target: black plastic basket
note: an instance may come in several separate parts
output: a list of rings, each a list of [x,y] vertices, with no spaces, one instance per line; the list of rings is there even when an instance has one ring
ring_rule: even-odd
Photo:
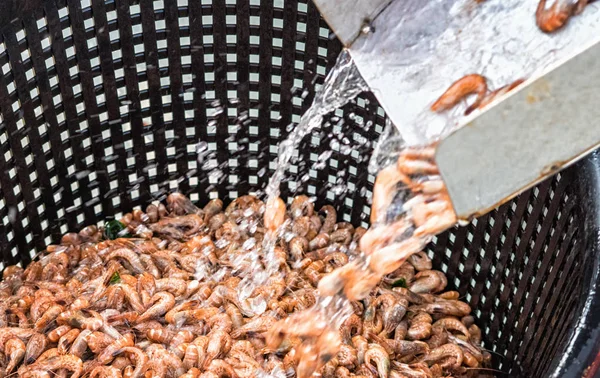
[[[312,3],[301,0],[0,0],[0,249],[3,265],[28,264],[35,254],[64,233],[114,217],[178,189],[200,203],[217,196],[225,200],[264,188],[277,155],[276,145],[286,137],[289,123],[296,122],[312,101],[314,89],[334,63],[341,48]],[[597,157],[592,157],[470,224],[439,235],[429,247],[436,267],[446,272],[451,282],[472,306],[484,334],[484,347],[494,352],[496,367],[512,377],[579,376],[591,364],[598,346],[600,307],[594,291],[598,280],[599,165]],[[329,117],[329,123],[305,140],[282,188],[284,198],[302,192],[336,206],[340,218],[358,225],[366,222],[373,178],[366,172],[372,145],[383,128],[385,115],[372,96],[367,93]],[[202,167],[218,167],[223,175],[209,175]]]

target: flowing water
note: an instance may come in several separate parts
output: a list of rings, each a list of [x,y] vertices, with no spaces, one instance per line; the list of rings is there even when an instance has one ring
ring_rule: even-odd
[[[279,146],[277,165],[266,188],[267,201],[280,195],[279,187],[290,164],[291,158],[303,139],[314,130],[321,127],[325,115],[334,111],[349,102],[362,92],[368,89],[347,51],[343,50],[334,67],[326,78],[322,87],[316,94],[312,105],[302,117],[299,123]]]
[[[298,124],[278,147],[278,158],[276,167],[265,190],[266,195],[265,204],[279,197],[280,191],[280,185],[290,165],[291,158],[304,138],[313,131],[320,128],[323,121],[323,117],[349,102],[362,92],[367,89],[366,85],[348,53],[345,49],[338,58],[336,64],[327,76],[323,85],[317,92],[312,104],[302,117]],[[248,267],[248,273],[240,284],[240,300],[246,300],[255,289],[265,284],[270,278],[281,274],[274,251],[277,239],[280,235],[276,232],[266,232],[260,250],[253,250],[244,257],[250,260]]]

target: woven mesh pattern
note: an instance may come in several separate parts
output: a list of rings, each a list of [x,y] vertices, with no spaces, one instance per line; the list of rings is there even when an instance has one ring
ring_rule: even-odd
[[[30,262],[33,255],[68,231],[117,216],[177,189],[201,204],[212,198],[228,199],[264,188],[277,158],[277,144],[287,136],[289,123],[297,123],[341,48],[313,5],[304,0],[158,0],[6,0],[8,12],[0,12],[0,239],[1,265]],[[550,362],[558,356],[572,326],[582,286],[579,277],[584,265],[574,171],[569,171],[468,225],[440,235],[429,247],[436,267],[447,272],[451,282],[472,305],[484,331],[485,347],[496,352],[496,367],[515,376],[542,377]],[[365,225],[373,180],[366,168],[371,149],[384,124],[384,113],[371,95],[364,95],[329,117],[326,125],[305,140],[282,188],[282,197],[304,192],[337,207],[340,219]]]

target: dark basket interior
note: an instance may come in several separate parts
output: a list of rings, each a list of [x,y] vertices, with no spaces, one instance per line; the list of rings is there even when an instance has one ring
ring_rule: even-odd
[[[296,123],[314,98],[315,84],[322,83],[325,73],[332,67],[341,48],[312,3],[305,0],[0,0],[0,249],[3,266],[17,263],[28,264],[36,253],[68,231],[115,217],[178,189],[200,203],[216,197],[227,200],[265,187],[277,156],[276,145],[286,137],[289,123]],[[470,303],[484,332],[484,347],[494,352],[496,367],[511,376],[544,377],[566,348],[588,289],[588,260],[597,258],[586,250],[581,184],[576,168],[566,171],[464,227],[459,227],[437,237],[429,248],[437,268],[447,272],[450,281]],[[386,116],[370,93],[332,114],[323,129],[306,138],[282,188],[284,198],[301,192],[317,196],[319,203],[333,203],[341,219],[360,224],[366,222],[373,178],[366,172],[372,144],[382,131]]]

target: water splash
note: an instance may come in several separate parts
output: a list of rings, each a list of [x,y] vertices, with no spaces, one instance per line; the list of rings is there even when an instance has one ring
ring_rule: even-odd
[[[339,56],[334,67],[327,76],[322,87],[317,91],[313,103],[301,118],[298,124],[278,147],[278,158],[276,168],[270,179],[265,191],[267,197],[265,203],[269,203],[280,195],[280,185],[285,176],[295,151],[299,148],[301,141],[314,130],[321,127],[324,116],[336,110],[350,101],[367,89],[366,85],[347,51],[345,49]],[[245,300],[259,287],[263,285],[272,277],[280,277],[284,274],[279,269],[279,265],[275,250],[275,246],[278,239],[282,235],[287,225],[286,223],[275,232],[266,231],[260,250],[251,250],[248,255],[250,262],[246,266],[248,271],[240,285],[240,300]]]
[[[299,123],[279,146],[277,165],[273,174],[270,179],[265,191],[267,195],[267,200],[279,196],[279,188],[294,152],[299,146],[304,137],[315,129],[320,127],[326,114],[330,113],[344,105],[368,88],[357,69],[348,52],[344,50],[339,56],[335,66],[327,76],[323,85],[316,94],[312,105],[303,115]]]

